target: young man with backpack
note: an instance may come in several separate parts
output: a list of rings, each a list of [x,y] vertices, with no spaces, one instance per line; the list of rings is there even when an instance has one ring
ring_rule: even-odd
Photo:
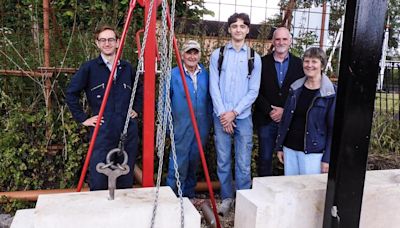
[[[221,197],[223,201],[218,210],[221,215],[227,214],[233,205],[236,190],[251,188],[251,160],[253,128],[251,111],[251,107],[258,95],[260,83],[261,67],[261,61],[260,56],[256,53],[252,54],[251,50],[245,42],[246,36],[249,32],[250,20],[248,15],[243,13],[236,13],[228,18],[228,31],[231,36],[231,41],[223,47],[223,52],[220,47],[212,53],[210,60],[210,93],[213,104],[213,114],[215,137],[215,141],[217,156],[217,172],[221,186]],[[231,166],[231,149],[232,139],[234,140],[235,174],[235,187],[233,184]]]

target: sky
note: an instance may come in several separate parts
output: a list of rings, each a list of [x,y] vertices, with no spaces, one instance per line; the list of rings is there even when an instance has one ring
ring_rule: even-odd
[[[213,16],[208,15],[203,17],[206,20],[227,21],[229,16],[236,12],[241,12],[246,13],[250,15],[252,24],[258,24],[275,15],[275,14],[279,14],[279,8],[278,4],[280,0],[205,0],[205,8],[206,8],[214,12],[216,14]]]

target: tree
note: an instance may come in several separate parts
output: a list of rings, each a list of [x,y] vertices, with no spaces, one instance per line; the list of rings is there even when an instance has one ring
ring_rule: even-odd
[[[398,44],[400,36],[400,1],[396,0],[389,0],[388,12],[389,20],[390,18],[389,37],[389,48],[398,48]]]

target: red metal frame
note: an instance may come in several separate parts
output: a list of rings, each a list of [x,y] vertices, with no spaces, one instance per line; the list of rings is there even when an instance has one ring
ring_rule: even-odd
[[[143,174],[142,187],[150,187],[154,186],[154,132],[155,128],[154,124],[155,110],[155,92],[156,60],[158,56],[156,34],[156,16],[157,4],[154,4],[150,21],[145,52],[144,53],[144,104],[143,113]],[[175,36],[173,38],[173,44],[186,96],[192,122],[200,154],[210,196],[213,208],[213,212],[217,223],[217,227],[220,228],[219,218],[217,214],[215,199],[209,175],[206,161],[196,120],[191,102],[190,95],[187,85],[180,54]],[[104,113],[105,108],[112,85],[113,77],[125,43],[126,35],[130,25],[133,10],[136,4],[136,0],[132,0],[130,4],[126,21],[124,27],[120,42],[120,47],[117,51],[116,59],[113,64],[104,96],[98,116],[101,119]],[[77,189],[78,192],[81,191],[83,183],[92,153],[100,125],[100,121],[96,124],[82,171]],[[145,1],[145,18],[148,18],[148,13],[151,1]],[[168,13],[167,18],[168,25],[171,29],[171,19]],[[140,31],[135,36],[137,41]],[[145,0],[138,2],[142,5]],[[140,49],[140,42],[138,42],[138,49]]]
[[[155,117],[155,75],[156,71],[155,67],[156,59],[156,14],[157,6],[155,3],[153,6],[153,12],[150,19],[150,23],[144,55],[144,96],[143,119],[143,170],[142,187],[150,187],[154,186],[154,133],[155,127],[154,123]],[[145,18],[149,17],[148,16],[148,12],[150,7],[150,1],[145,1]]]
[[[120,41],[120,45],[117,51],[116,57],[114,61],[107,85],[103,100],[100,109],[98,116],[98,119],[101,120],[103,116],[105,108],[112,85],[113,76],[115,72],[119,58],[120,59],[125,42],[127,33],[131,22],[133,9],[134,9],[136,4],[136,0],[132,0],[130,3],[125,24]],[[77,189],[77,193],[81,191],[86,174],[89,163],[94,147],[97,136],[100,126],[100,120],[96,124],[90,143],[88,150],[83,168],[81,174]]]

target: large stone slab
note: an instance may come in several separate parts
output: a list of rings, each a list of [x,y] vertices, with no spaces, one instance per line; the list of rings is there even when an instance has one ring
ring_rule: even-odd
[[[139,188],[135,189],[115,190],[115,200],[108,200],[108,191],[100,191],[56,194],[48,195],[40,195],[34,210],[33,228],[68,228],[72,227],[101,228],[117,227],[121,228],[142,227],[150,227],[155,195],[155,188]],[[160,193],[157,214],[154,227],[169,227],[173,228],[180,227],[180,205],[179,200],[169,187],[160,187]],[[186,197],[184,199],[184,207],[185,227],[194,228],[199,228],[201,220],[199,213]]]
[[[305,228],[322,227],[326,188],[327,174],[319,175],[285,176],[254,178],[253,183],[253,189],[249,190],[242,190],[237,192],[236,200],[235,219],[235,227],[239,228],[244,227],[248,228],[257,227],[267,228],[270,227],[288,227]],[[372,228],[381,227],[390,228],[399,227],[400,221],[398,214],[400,210],[400,170],[383,170],[381,171],[367,171],[366,177],[361,216],[360,223],[360,227],[365,228]]]
[[[34,209],[25,209],[21,210],[18,210],[14,216],[13,221],[10,227],[11,228],[33,228]]]

